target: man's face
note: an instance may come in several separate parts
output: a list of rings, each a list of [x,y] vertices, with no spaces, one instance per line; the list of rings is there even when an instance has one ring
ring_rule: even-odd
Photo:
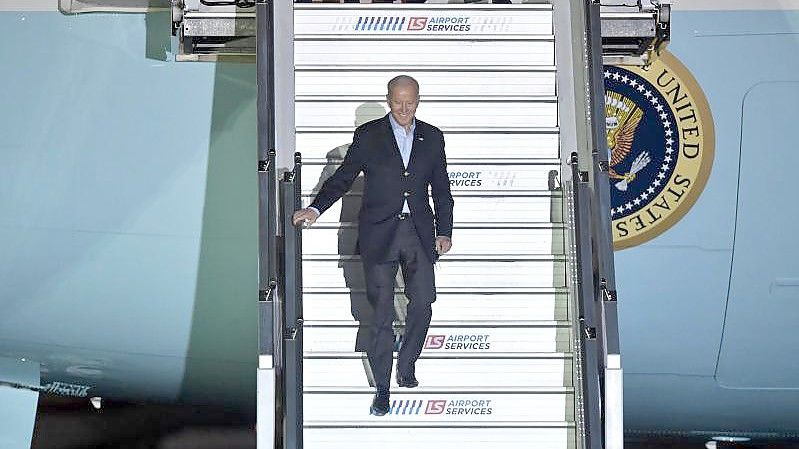
[[[417,89],[411,84],[401,84],[393,87],[391,94],[387,98],[388,104],[393,117],[402,127],[408,127],[412,124],[419,101]]]

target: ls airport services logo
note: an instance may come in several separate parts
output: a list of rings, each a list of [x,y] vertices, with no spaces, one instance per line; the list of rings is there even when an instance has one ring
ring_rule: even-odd
[[[442,415],[446,416],[461,415],[491,415],[493,412],[492,400],[483,399],[431,400],[415,399],[417,400],[392,400],[390,408],[389,415],[401,416],[434,415]]]
[[[413,32],[425,31],[430,32],[470,32],[471,26],[471,17],[445,16],[432,16],[412,17],[390,16],[360,16],[354,26],[354,31],[371,31],[400,32],[404,31]]]
[[[703,190],[711,170],[714,153],[714,129],[712,116],[704,93],[688,70],[672,55],[665,51],[649,68],[606,66],[604,70],[606,121],[614,246],[617,250],[639,245],[654,238],[667,230],[682,218],[694,204]]]
[[[481,351],[489,350],[491,346],[490,335],[484,334],[452,334],[448,335],[428,335],[425,340],[424,349],[430,350]]]
[[[420,11],[402,14],[358,16],[338,16],[327,30],[338,33],[345,32],[352,32],[360,34],[381,34],[432,35],[483,34],[521,34],[540,33],[538,29],[529,20],[515,20],[514,16],[493,13],[485,11],[471,15],[457,14],[452,15],[444,14],[418,15]]]

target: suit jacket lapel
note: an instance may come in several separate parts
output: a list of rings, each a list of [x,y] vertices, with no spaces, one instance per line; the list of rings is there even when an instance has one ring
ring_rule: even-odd
[[[386,144],[385,149],[388,151],[389,157],[393,158],[395,162],[399,164],[401,168],[403,164],[402,158],[388,115],[386,115],[384,121],[385,122],[384,131],[386,135]]]
[[[420,129],[420,124],[418,118],[416,121],[416,126],[413,138],[411,152],[407,168],[409,172],[414,165],[414,162],[417,158],[418,154],[424,147],[424,137]]]

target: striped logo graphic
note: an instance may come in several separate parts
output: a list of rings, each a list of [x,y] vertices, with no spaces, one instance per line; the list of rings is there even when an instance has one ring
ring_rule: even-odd
[[[391,404],[389,414],[396,415],[419,415],[423,404],[425,400],[394,400]]]
[[[355,26],[355,31],[405,31],[406,17],[388,17],[360,16]],[[418,18],[411,18],[411,23],[413,23]]]

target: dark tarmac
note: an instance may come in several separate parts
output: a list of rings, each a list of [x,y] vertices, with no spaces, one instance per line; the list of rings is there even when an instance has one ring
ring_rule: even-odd
[[[31,448],[36,449],[187,449],[256,449],[255,423],[251,417],[216,407],[146,404],[114,403],[105,402],[100,410],[95,410],[86,399],[43,397],[40,400]]]

